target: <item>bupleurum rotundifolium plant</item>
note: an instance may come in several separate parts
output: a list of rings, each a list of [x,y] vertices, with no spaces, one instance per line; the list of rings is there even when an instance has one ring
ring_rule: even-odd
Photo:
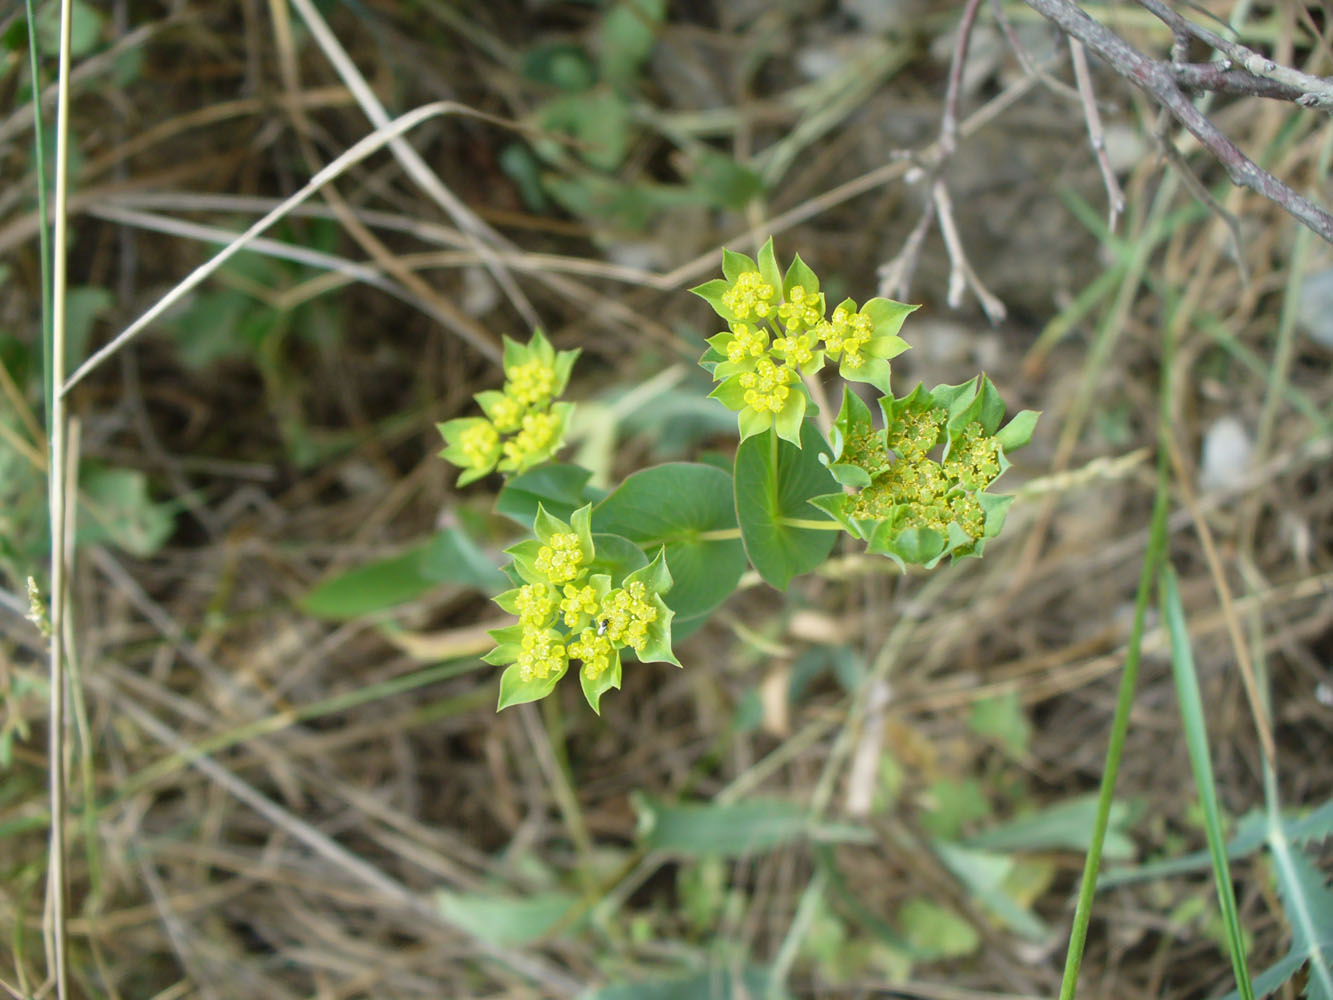
[[[498,470],[510,480],[500,496],[500,506],[525,511],[534,537],[509,548],[511,577],[518,585],[494,599],[518,623],[490,632],[498,645],[484,659],[506,667],[500,686],[499,708],[545,697],[576,661],[584,695],[596,711],[606,690],[620,687],[624,650],[642,662],[679,663],[672,651],[673,619],[685,608],[687,630],[696,627],[733,589],[747,561],[780,590],[792,576],[813,570],[831,550],[831,531],[844,531],[899,564],[932,568],[942,559],[981,555],[986,542],[1000,533],[1012,497],[987,491],[1009,466],[1008,454],[1028,443],[1039,414],[1024,410],[1003,426],[1005,403],[985,374],[958,385],[917,386],[901,398],[892,395],[890,360],[909,348],[898,332],[915,306],[875,297],[858,306],[850,297],[829,310],[817,275],[798,257],[782,272],[769,239],[756,259],[724,249],[722,277],[695,288],[727,325],[709,340],[700,364],[717,383],[711,395],[737,414],[740,442],[732,476],[711,466],[675,462],[635,473],[607,497],[585,486],[588,473],[574,466],[542,466],[561,448],[573,405],[560,401],[578,351],[555,351],[539,330],[526,347],[504,338],[504,388],[475,395],[485,415],[442,422],[443,457],[461,467],[460,486]],[[882,422],[877,428],[870,406],[847,385],[827,442],[818,429],[807,382],[832,362],[844,382],[876,389]],[[568,522],[549,512],[542,498],[569,511]],[[725,489],[724,512],[716,504],[718,487]]]

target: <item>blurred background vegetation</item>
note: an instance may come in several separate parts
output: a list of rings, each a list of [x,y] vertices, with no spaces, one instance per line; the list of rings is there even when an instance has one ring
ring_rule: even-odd
[[[823,275],[830,299],[870,297],[917,227],[929,195],[914,159],[936,143],[961,3],[679,0],[77,1],[73,10],[70,369],[382,121],[434,100],[457,105],[342,173],[85,378],[71,395],[78,478],[69,837],[71,995],[94,997],[843,997],[1002,998],[1055,995],[1147,539],[1162,405],[1181,459],[1171,475],[1166,550],[1180,577],[1179,621],[1152,613],[1083,974],[1083,996],[1212,997],[1234,987],[1173,680],[1168,625],[1182,626],[1192,647],[1250,967],[1261,971],[1333,934],[1333,913],[1293,926],[1290,886],[1263,843],[1264,767],[1235,642],[1262,679],[1288,832],[1319,906],[1333,820],[1333,481],[1333,253],[1272,204],[1235,188],[1187,138],[1175,137],[1198,190],[1157,155],[1158,108],[1093,63],[1110,161],[1127,199],[1114,232],[1061,35],[1020,3],[999,4],[1036,77],[983,4],[959,85],[960,147],[940,170],[974,280],[1007,310],[993,325],[971,295],[949,295],[957,258],[932,228],[912,261],[899,388],[991,375],[1012,407],[1046,411],[1035,438],[1000,485],[1020,493],[1005,535],[981,560],[911,575],[849,549],[780,595],[753,578],[676,650],[685,668],[633,665],[596,718],[573,685],[543,704],[494,714],[498,670],[483,664],[501,551],[518,529],[492,509],[498,478],[457,490],[433,423],[470,412],[472,393],[501,384],[498,344],[541,325],[560,349],[583,349],[567,397],[580,403],[567,453],[606,488],[652,462],[730,453],[736,428],[695,363],[716,321],[686,288],[715,274],[722,244],[752,253],[769,232]],[[0,930],[0,978],[17,997],[41,994],[48,815],[45,644],[25,617],[29,575],[45,586],[48,551],[34,107],[22,6],[0,7]],[[1212,119],[1268,170],[1327,203],[1328,116],[1277,101],[1218,98]],[[1231,21],[1243,42],[1317,75],[1333,72],[1324,6],[1204,0],[1190,16]],[[1132,4],[1084,4],[1107,25],[1160,57],[1172,35]],[[54,80],[55,3],[38,4],[44,95]],[[1166,336],[1176,345],[1164,405],[1160,385]],[[1235,233],[1197,197],[1202,190],[1238,220]],[[1289,992],[1320,979],[1297,960]],[[1217,546],[1227,600],[1202,538]]]

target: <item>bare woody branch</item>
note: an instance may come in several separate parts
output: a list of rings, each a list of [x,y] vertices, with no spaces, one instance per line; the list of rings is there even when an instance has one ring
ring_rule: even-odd
[[[1182,90],[1172,64],[1145,56],[1069,0],[1024,0],[1028,5],[1103,59],[1116,72],[1152,96],[1222,164],[1232,182],[1270,199],[1329,243],[1333,245],[1333,215],[1259,167],[1194,106]],[[1213,45],[1212,38],[1230,47],[1230,43],[1183,20],[1155,0],[1139,0],[1149,10],[1166,20],[1162,12],[1182,22],[1178,31],[1175,22],[1168,22],[1177,33],[1187,31]],[[1252,74],[1291,85],[1271,62],[1246,50],[1254,58],[1242,67]],[[1298,73],[1302,95],[1296,102],[1306,105],[1323,103],[1318,91],[1306,87],[1312,80],[1333,91],[1329,82]]]

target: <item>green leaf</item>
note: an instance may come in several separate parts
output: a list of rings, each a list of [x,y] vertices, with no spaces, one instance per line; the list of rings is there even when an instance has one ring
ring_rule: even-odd
[[[897,922],[909,945],[924,958],[956,958],[972,953],[980,946],[979,933],[965,920],[949,909],[924,896],[915,896],[908,899],[899,910]]]
[[[602,78],[621,89],[629,89],[634,82],[640,67],[648,58],[655,44],[657,31],[665,15],[665,0],[621,0],[608,10],[602,21],[598,49]]]
[[[1326,877],[1303,852],[1293,849],[1278,836],[1269,843],[1277,876],[1278,891],[1292,932],[1292,944],[1286,956],[1253,979],[1255,996],[1265,996],[1277,990],[1308,962],[1309,971],[1304,995],[1312,1000],[1333,1000],[1333,895],[1326,882]],[[1240,991],[1233,991],[1222,1000],[1239,1000]]]
[[[549,42],[539,44],[529,49],[524,56],[521,69],[523,76],[530,80],[568,92],[576,92],[588,89],[596,83],[596,73],[582,47],[566,42]]]
[[[928,797],[931,807],[921,818],[921,826],[940,840],[952,840],[958,837],[965,825],[988,816],[990,812],[990,805],[977,778],[958,779],[940,778],[928,787]]]
[[[653,595],[651,601],[657,613],[657,617],[648,627],[647,640],[643,649],[633,654],[642,662],[666,662],[681,666],[672,649],[672,622],[675,612],[665,604],[662,595],[672,589],[673,582],[666,564],[663,551],[659,550],[656,556],[649,565],[631,574],[626,580],[626,584],[636,581],[642,581],[649,593]]]
[[[700,285],[693,287],[689,291],[707,301],[716,313],[721,317],[729,321],[736,318],[722,302],[721,296],[729,289],[730,283],[724,279],[713,279]]]
[[[817,276],[801,258],[796,254],[783,280],[782,289],[784,298],[788,297],[792,289],[797,286],[803,287],[807,293],[818,294],[819,290],[819,280]]]
[[[610,172],[620,166],[628,150],[631,136],[631,121],[629,107],[625,100],[609,88],[601,88],[559,96],[547,102],[539,111],[538,124],[544,131],[566,134],[575,141],[578,154],[590,167]]]
[[[759,271],[764,282],[773,287],[776,293],[780,294],[783,287],[783,277],[782,272],[776,261],[774,241],[771,235],[759,250],[757,265]],[[778,304],[774,302],[774,307]]]
[[[485,593],[492,593],[507,587],[507,578],[497,567],[496,560],[485,552],[460,528],[449,528],[397,555],[373,561],[339,573],[320,582],[299,600],[300,607],[308,614],[327,619],[344,620],[378,612],[414,600],[440,584],[451,583],[470,587]]]
[[[875,839],[870,831],[858,826],[812,820],[806,807],[798,803],[768,799],[757,799],[729,804],[700,803],[668,804],[641,793],[633,793],[632,800],[638,815],[638,834],[645,847],[690,856],[731,857],[771,850],[797,840],[812,839],[822,842],[871,843]]]
[[[79,545],[108,542],[133,555],[143,558],[155,554],[175,530],[175,504],[153,502],[149,495],[146,474],[141,471],[88,465],[80,472],[78,517],[76,537]]]
[[[580,901],[573,893],[553,891],[526,894],[520,897],[486,893],[458,893],[440,889],[436,894],[436,905],[445,920],[466,931],[469,935],[499,947],[513,947],[531,944],[545,937]]]
[[[554,463],[527,471],[510,479],[500,492],[496,502],[496,510],[526,528],[531,528],[535,520],[539,504],[556,516],[567,520],[577,508],[601,498],[601,491],[588,485],[592,471],[576,465]]]
[[[1026,753],[1030,734],[1030,725],[1017,691],[1010,691],[1003,695],[981,699],[973,704],[969,722],[970,727],[977,735],[995,740],[1013,757],[1021,757]]]
[[[1065,850],[1086,852],[1090,844],[1097,804],[1095,795],[1085,795],[1058,803],[999,825],[963,841],[965,846],[992,851],[1034,851]],[[1103,855],[1107,859],[1128,860],[1136,856],[1135,845],[1126,832],[1132,813],[1131,805],[1119,800],[1112,805]]]
[[[595,554],[594,560],[586,565],[590,573],[604,573],[610,576],[614,585],[619,586],[626,577],[635,571],[647,565],[649,561],[643,551],[634,541],[616,534],[597,532],[592,535]]]
[[[600,698],[608,690],[620,688],[623,668],[619,649],[612,651],[610,665],[595,678],[591,679],[580,669],[581,686],[588,703],[595,713],[600,714]]]
[[[84,0],[73,0],[71,14],[71,25],[70,56],[76,59],[88,55],[96,46],[99,41],[104,17],[99,11]],[[35,23],[39,51],[53,55],[59,52],[60,28],[60,2],[48,2],[38,6]]]
[[[1010,929],[1032,940],[1039,941],[1046,939],[1049,934],[1047,926],[1010,895],[1006,882],[1014,870],[1015,864],[1012,858],[939,840],[934,845],[937,854],[943,863],[968,890],[968,895],[980,903]]]
[[[674,584],[665,601],[681,618],[690,618],[710,612],[732,594],[747,562],[740,538],[714,538],[707,535],[735,530],[737,526],[731,475],[711,466],[689,463],[668,463],[631,474],[619,487],[593,510],[593,525],[597,530],[622,535],[648,551],[661,545]]]
[[[67,366],[71,371],[84,359],[94,323],[101,314],[110,308],[114,301],[113,297],[107,289],[93,286],[71,288],[66,294],[66,348]]]
[[[630,983],[605,986],[583,996],[580,1000],[735,1000],[742,997],[766,1000],[789,1000],[790,994],[772,981],[771,973],[765,968],[749,966],[739,974],[725,962],[714,967],[683,978],[656,980],[641,980]]]
[[[836,531],[813,529],[782,523],[782,519],[825,520],[808,501],[815,496],[834,492],[838,485],[818,458],[828,447],[809,420],[802,426],[802,447],[798,448],[770,433],[743,440],[737,450],[734,475],[737,518],[748,559],[764,579],[777,589],[784,590],[793,576],[810,571],[823,562],[836,542]]]
[[[1220,807],[1211,765],[1203,704],[1191,650],[1188,629],[1173,569],[1166,563],[1159,573],[1159,586],[1163,617],[1168,627],[1173,678],[1177,691],[1183,730],[1204,818],[1205,829],[1228,947],[1240,995],[1245,1000],[1253,1000],[1254,994],[1247,967],[1245,949],[1223,837]]]
[[[1098,882],[1098,889],[1178,875],[1205,869],[1211,864],[1207,849],[1178,857],[1106,872]],[[1333,798],[1305,814],[1289,811],[1281,820],[1281,835],[1289,844],[1300,845],[1333,837]],[[1271,837],[1267,816],[1261,810],[1252,810],[1238,821],[1235,834],[1227,844],[1226,852],[1229,859],[1240,858],[1258,849]]]
[[[509,581],[499,569],[496,557],[486,551],[463,529],[455,527],[442,530],[423,546],[420,558],[420,574],[431,583],[451,583],[470,587],[487,594],[493,593],[506,587]]]
[[[695,192],[699,201],[715,207],[739,211],[763,191],[763,182],[759,173],[744,166],[725,154],[707,147],[691,151],[694,170],[690,180],[691,189]]]

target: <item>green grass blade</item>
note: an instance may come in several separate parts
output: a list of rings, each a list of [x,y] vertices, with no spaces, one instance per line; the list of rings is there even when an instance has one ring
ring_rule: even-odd
[[[1189,641],[1188,631],[1174,572],[1167,564],[1162,568],[1159,583],[1163,616],[1169,632],[1172,670],[1180,705],[1182,725],[1204,815],[1205,830],[1222,913],[1228,948],[1242,1000],[1253,1000],[1254,994],[1246,963],[1245,951],[1229,869],[1214,777],[1211,766],[1202,699]]]
[[[44,394],[44,414],[51,413],[53,385],[50,353],[51,335],[51,253],[48,223],[47,175],[45,157],[45,135],[41,103],[41,83],[34,0],[26,0],[26,7],[33,109],[34,151],[38,212],[41,223],[38,227],[40,280],[42,309],[43,382]]]
[[[1166,452],[1163,448],[1159,455],[1157,487],[1149,538],[1137,589],[1132,627],[1114,715],[1089,849],[1086,858],[1061,983],[1060,1000],[1073,1000],[1091,916],[1092,900],[1096,890],[1101,857],[1110,822],[1116,780],[1125,742],[1141,658],[1147,608],[1155,575],[1165,547],[1169,501]],[[1162,379],[1168,378],[1169,365],[1164,358]]]

